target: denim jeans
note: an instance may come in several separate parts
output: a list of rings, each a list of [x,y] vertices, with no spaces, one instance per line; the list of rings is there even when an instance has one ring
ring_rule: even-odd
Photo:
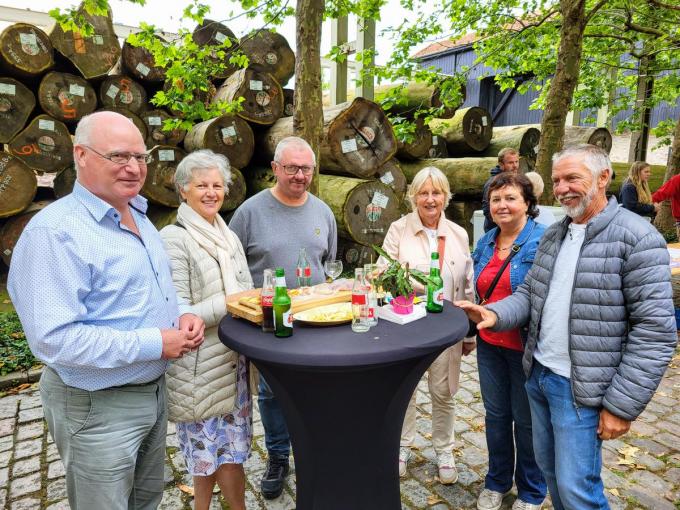
[[[534,449],[538,464],[546,479],[555,510],[572,510],[609,509],[601,476],[601,441],[597,435],[600,409],[577,406],[573,399],[570,380],[554,373],[534,359],[532,372],[526,384],[532,416]]]
[[[261,418],[265,433],[265,444],[270,457],[288,457],[290,453],[290,440],[288,430],[282,410],[271,389],[261,373],[259,378],[258,401]]]
[[[532,429],[530,409],[525,387],[526,380],[522,367],[522,352],[492,345],[478,337],[477,357],[481,392],[486,413],[485,421],[487,446],[489,457],[489,469],[485,479],[485,488],[503,493],[511,489],[514,477],[520,499],[531,504],[539,504],[544,500],[546,493],[546,482],[535,460],[532,439]]]

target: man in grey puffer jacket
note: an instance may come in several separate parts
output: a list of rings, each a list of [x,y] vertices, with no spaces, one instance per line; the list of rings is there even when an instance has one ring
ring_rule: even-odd
[[[524,367],[528,377],[526,385],[531,407],[534,448],[538,464],[546,478],[555,509],[609,509],[601,477],[601,442],[624,434],[652,397],[672,356],[677,340],[667,247],[661,235],[647,221],[618,206],[615,198],[607,199],[605,193],[611,178],[611,164],[606,153],[591,144],[564,150],[553,157],[553,192],[569,216],[545,232],[525,282],[512,296],[485,307],[464,302],[459,303],[481,329],[508,330],[529,323],[529,335],[525,346]]]

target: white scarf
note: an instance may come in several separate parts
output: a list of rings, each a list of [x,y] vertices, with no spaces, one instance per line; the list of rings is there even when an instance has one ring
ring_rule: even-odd
[[[178,208],[177,219],[187,231],[190,236],[218,262],[226,295],[253,288],[253,282],[248,267],[243,247],[238,238],[228,227],[220,215],[216,215],[212,225],[184,202]]]

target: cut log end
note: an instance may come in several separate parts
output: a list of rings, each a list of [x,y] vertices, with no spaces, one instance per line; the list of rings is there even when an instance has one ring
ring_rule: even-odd
[[[26,77],[36,77],[51,69],[54,65],[53,47],[48,35],[36,26],[24,23],[16,23],[4,29],[0,36],[0,56],[3,64],[9,72],[21,78]]]
[[[185,151],[175,146],[165,145],[156,145],[151,151],[151,161],[147,166],[147,176],[142,191],[142,195],[155,204],[171,207],[178,207],[180,203],[179,197],[175,189],[174,182],[174,175],[178,164],[186,155]]]
[[[38,171],[51,173],[58,172],[73,164],[73,145],[70,134],[65,124],[47,115],[40,115],[31,121],[27,127],[11,140],[8,145],[10,153],[19,158],[30,167]]]
[[[18,214],[27,208],[31,203],[35,196],[37,188],[37,180],[34,171],[18,158],[6,153],[0,153],[0,218],[4,218]]]

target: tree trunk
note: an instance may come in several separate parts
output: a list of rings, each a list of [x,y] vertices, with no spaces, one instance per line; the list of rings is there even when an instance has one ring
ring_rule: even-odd
[[[481,155],[487,157],[497,157],[499,152],[505,147],[509,147],[518,151],[520,155],[531,162],[535,162],[540,136],[540,130],[531,125],[519,125],[517,126],[510,126],[494,127],[493,134],[490,145],[483,151]]]
[[[260,29],[243,37],[240,42],[240,50],[248,57],[250,66],[254,64],[260,67],[261,71],[271,74],[281,86],[286,85],[295,72],[296,63],[294,54],[285,37],[278,33],[267,29]],[[307,12],[305,17],[303,30],[314,32],[314,17],[317,12]],[[298,31],[301,26],[298,24]],[[303,54],[308,58],[308,54]]]
[[[388,110],[391,115],[402,115],[411,118],[420,110],[426,110],[430,108],[438,108],[442,106],[442,102],[440,98],[441,91],[439,87],[421,82],[409,82],[402,90],[399,104],[390,105]],[[465,86],[461,87],[461,98],[460,102],[457,106],[444,109],[444,111],[438,115],[438,118],[447,119],[453,117],[456,111],[465,102]],[[375,88],[375,94],[376,102],[380,103],[385,97],[389,91],[400,85],[382,85]]]
[[[77,178],[75,167],[71,166],[66,168],[57,174],[53,182],[53,189],[55,198],[59,199],[71,193]]]
[[[82,77],[67,73],[50,72],[41,80],[38,92],[38,100],[43,111],[62,122],[69,123],[76,123],[84,116],[94,111],[97,105],[97,98],[94,88]]]
[[[342,261],[343,265],[343,271],[351,270],[355,268],[363,267],[367,263],[375,263],[378,257],[376,253],[370,246],[366,246],[345,238],[339,237],[338,240],[337,255],[337,259]]]
[[[472,107],[456,111],[452,119],[433,119],[429,124],[432,133],[445,138],[449,154],[454,156],[477,155],[488,147],[492,138],[493,126],[492,117],[486,109],[479,107]]]
[[[430,149],[432,146],[432,133],[430,129],[425,123],[421,116],[414,121],[416,127],[413,141],[407,142],[398,141],[397,157],[401,159],[411,160],[428,157]]]
[[[455,199],[462,197],[477,198],[481,197],[484,184],[490,176],[489,171],[497,164],[497,158],[473,158],[425,159],[411,162],[400,161],[400,165],[408,181],[411,182],[417,173],[422,169],[429,166],[433,166],[440,169],[446,176]]]
[[[613,143],[611,134],[607,128],[602,128],[575,126],[566,126],[564,134],[563,147],[567,148],[584,144],[590,144],[595,145],[603,149],[609,154]]]
[[[138,128],[143,139],[146,140],[148,136],[148,132],[147,127],[144,121],[136,114],[131,111],[124,108],[103,108],[98,111],[109,111],[117,113],[126,117],[132,121],[134,125]]]
[[[105,108],[125,108],[139,115],[147,108],[147,95],[146,91],[142,85],[131,78],[124,75],[110,75],[102,83],[99,89],[99,98],[101,105]]]
[[[159,230],[168,225],[176,223],[177,213],[177,208],[171,207],[165,207],[150,203],[147,210],[147,216],[156,229]]]
[[[270,125],[280,118],[283,112],[283,94],[280,84],[269,74],[261,71],[254,67],[249,67],[237,71],[228,78],[218,90],[212,102],[224,101],[231,102],[243,96],[244,100],[241,104],[242,110],[236,114],[250,122],[257,124]]]
[[[433,134],[432,139],[432,144],[430,149],[428,153],[429,158],[449,158],[449,153],[447,148],[446,141],[443,137],[439,136]]]
[[[73,146],[70,134],[65,124],[47,115],[39,115],[31,121],[27,127],[11,140],[8,145],[10,153],[17,157],[34,170],[52,173],[57,172],[73,164]]]
[[[144,112],[142,119],[147,129],[146,147],[149,148],[159,145],[177,145],[184,140],[187,131],[177,128],[166,132],[163,126],[165,120],[174,118],[164,110],[158,109]]]
[[[236,209],[245,199],[246,195],[246,183],[243,175],[239,169],[231,166],[232,182],[228,187],[228,191],[225,196],[223,204],[220,210],[222,213]]]
[[[202,122],[193,126],[184,139],[184,147],[189,152],[200,149],[210,149],[227,157],[231,165],[240,168],[245,168],[250,162],[254,149],[254,139],[253,132],[249,124],[238,116],[232,115],[224,115],[219,117]]]
[[[94,16],[86,12],[81,3],[77,13],[93,26],[95,34],[90,37],[85,37],[78,31],[72,31],[64,32],[59,23],[55,24],[50,33],[50,39],[54,48],[62,55],[88,80],[104,77],[110,72],[117,63],[121,54],[121,46],[113,26],[111,8],[106,16]]]
[[[262,166],[252,167],[252,165],[244,175],[246,182],[247,197],[255,195],[261,191],[273,187],[276,183],[276,179],[272,171],[271,167],[266,167]]]
[[[18,158],[6,153],[0,153],[0,218],[4,218],[15,215],[26,209],[34,199],[37,189],[37,180],[34,171]]]
[[[21,214],[8,219],[4,224],[0,230],[0,255],[7,266],[10,266],[11,259],[13,250],[22,232],[32,217],[52,202],[46,200],[33,203]]]
[[[297,55],[305,57],[296,59],[295,66],[295,81],[294,108],[292,123],[294,134],[306,140],[310,145],[315,155],[316,167],[314,177],[309,189],[315,195],[319,196],[319,170],[322,159],[322,145],[324,137],[324,118],[322,98],[321,61],[320,47],[321,43],[321,33],[325,4],[324,0],[298,0],[296,7],[296,47]]]
[[[21,83],[13,78],[5,77],[7,78],[0,78],[0,143],[7,143],[20,131],[24,128],[28,119],[36,104],[36,100],[33,92]]]
[[[391,126],[384,113],[377,104],[360,97],[351,102],[343,103],[323,110],[323,136],[320,148],[320,168],[324,173],[349,174],[364,178],[372,178],[379,167],[395,154],[397,145]],[[282,118],[265,132],[258,146],[264,158],[272,159],[277,144],[282,139],[293,134],[294,119]]]
[[[290,117],[294,115],[295,108],[294,99],[295,92],[294,89],[286,88],[283,89],[284,99],[284,111],[282,117]]]
[[[221,46],[228,38],[232,43],[231,49],[224,49],[224,55],[221,59],[216,53],[213,57],[215,61],[220,61],[226,66],[223,72],[217,74],[212,78],[216,80],[228,78],[234,72],[239,68],[228,62],[234,49],[238,44],[238,39],[232,31],[222,23],[208,19],[204,19],[202,24],[197,25],[192,34],[192,38],[195,43],[200,46],[208,45],[213,46]]]
[[[122,48],[121,61],[124,72],[135,79],[145,83],[153,83],[164,82],[166,78],[166,74],[164,69],[155,65],[155,61],[153,55],[146,49],[140,46],[136,47],[126,41]]]
[[[664,177],[664,183],[680,172],[680,120],[677,120],[675,126],[673,140],[671,148],[671,153],[669,157]],[[672,233],[675,228],[675,220],[671,213],[669,201],[665,201],[656,217],[655,222],[656,227],[663,233]]]
[[[186,152],[182,149],[175,146],[165,145],[157,145],[151,150],[152,160],[148,165],[148,170],[145,183],[142,189],[141,194],[150,201],[156,204],[171,207],[178,207],[180,203],[179,197],[175,189],[174,182],[174,176],[176,168],[180,161],[186,156]]]
[[[469,240],[469,244],[472,245],[474,238],[474,226],[472,222],[474,211],[482,208],[480,200],[456,201],[452,200],[444,213],[446,217],[466,230]]]
[[[396,158],[391,158],[378,169],[374,177],[381,182],[391,188],[399,200],[403,200],[406,193],[408,184],[405,176]]]
[[[19,78],[36,78],[50,69],[54,66],[54,57],[52,44],[48,35],[36,26],[24,23],[15,23],[4,29],[0,35],[0,60],[3,66],[8,73]]]
[[[566,118],[570,108],[575,88],[578,82],[584,30],[588,20],[585,14],[585,0],[560,0],[562,20],[560,31],[560,45],[558,50],[555,74],[551,81],[541,125],[541,139],[536,164],[536,169],[546,183],[552,182],[551,174],[552,166],[552,156],[562,148]]]

